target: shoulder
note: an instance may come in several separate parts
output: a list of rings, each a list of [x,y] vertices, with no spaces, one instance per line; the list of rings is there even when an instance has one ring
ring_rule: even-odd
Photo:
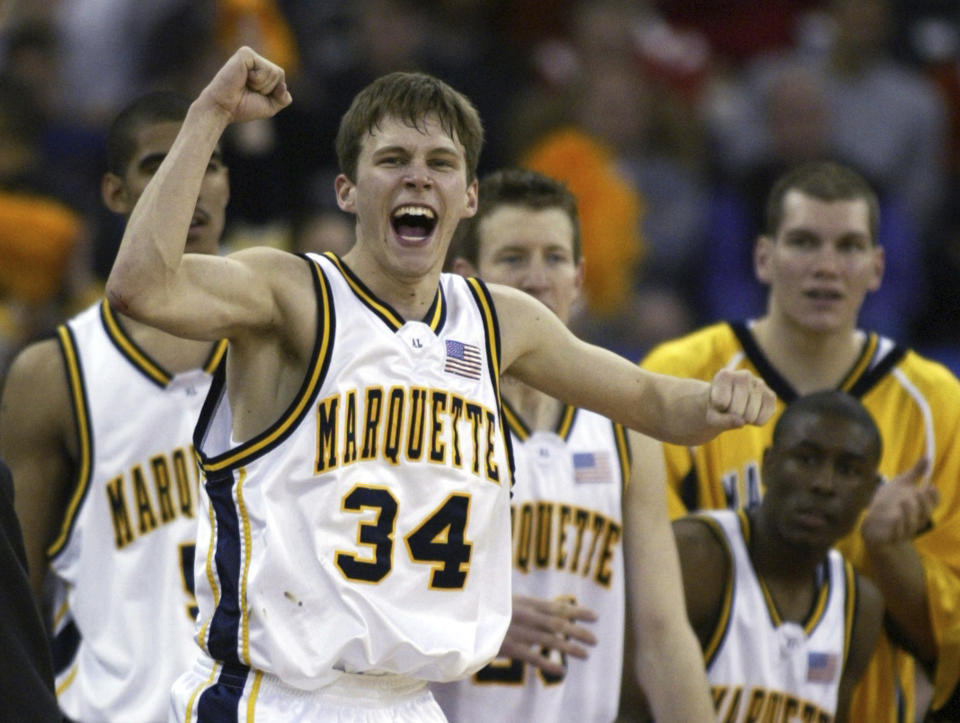
[[[0,431],[21,436],[31,430],[38,433],[55,429],[60,429],[72,419],[72,406],[66,368],[60,344],[56,338],[49,338],[29,345],[18,354],[9,367],[3,387],[0,409]]]
[[[684,566],[690,565],[694,569],[710,569],[710,565],[722,564],[728,557],[726,540],[719,523],[711,517],[704,514],[693,514],[673,520],[672,524],[677,544]]]
[[[696,330],[684,336],[661,343],[649,352],[641,363],[644,368],[661,373],[709,379],[729,360],[730,356],[740,350],[740,345],[730,325],[725,322],[720,322]]]

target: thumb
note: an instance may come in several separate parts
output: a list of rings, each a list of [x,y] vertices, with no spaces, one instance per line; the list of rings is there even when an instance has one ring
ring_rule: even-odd
[[[929,468],[930,464],[929,458],[923,456],[903,475],[905,481],[914,485],[923,480]]]

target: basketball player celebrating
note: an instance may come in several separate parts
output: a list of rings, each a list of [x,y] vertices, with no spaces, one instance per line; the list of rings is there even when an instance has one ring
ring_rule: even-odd
[[[510,616],[510,448],[501,416],[499,378],[504,371],[559,397],[659,437],[682,443],[703,441],[726,429],[765,420],[773,408],[774,396],[753,374],[723,372],[709,383],[650,374],[601,349],[578,342],[544,306],[522,292],[440,273],[455,225],[477,209],[476,165],[482,140],[480,117],[464,97],[430,75],[398,73],[381,77],[359,93],[342,119],[336,142],[341,171],[334,188],[340,209],[356,215],[356,242],[342,260],[330,255],[302,257],[269,248],[252,248],[220,259],[182,252],[208,156],[228,124],[272,115],[291,102],[282,69],[245,47],[232,56],[195,100],[177,140],[134,209],[106,288],[116,308],[169,332],[198,340],[229,339],[229,351],[208,396],[194,439],[206,479],[197,555],[200,653],[196,666],[174,683],[173,704],[177,719],[227,718],[348,719],[362,709],[374,719],[444,720],[425,683],[471,675],[498,651]]]

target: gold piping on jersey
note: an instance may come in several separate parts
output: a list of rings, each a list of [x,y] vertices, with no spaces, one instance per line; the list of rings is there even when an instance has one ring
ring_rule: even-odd
[[[625,491],[629,484],[630,478],[631,462],[631,453],[625,428],[620,423],[612,423],[615,440],[620,464],[622,483],[622,490]]]
[[[197,697],[202,691],[212,685],[218,674],[218,669],[223,665],[215,660],[212,666],[211,672],[207,679],[195,688],[189,699],[186,706],[184,719],[185,723],[190,723],[192,720],[192,710]]]
[[[66,366],[67,377],[73,404],[74,419],[79,445],[79,462],[75,490],[69,501],[59,534],[47,550],[47,555],[52,558],[62,550],[68,538],[79,508],[88,488],[92,471],[92,444],[89,414],[77,348],[71,332],[65,324],[57,328],[61,349]]]
[[[322,310],[322,326],[318,331],[318,338],[304,384],[288,408],[275,423],[262,434],[256,437],[213,460],[202,458],[203,468],[208,472],[215,472],[241,463],[249,459],[287,434],[301,417],[308,404],[313,398],[322,380],[322,373],[326,368],[332,348],[332,320],[333,300],[323,272],[315,262],[308,261],[313,273],[315,286],[319,287],[319,314]],[[202,414],[207,414],[206,408]]]
[[[856,577],[852,564],[848,561],[844,559],[844,569],[846,596],[845,603],[845,630],[842,661],[845,668],[852,639],[852,633],[855,615],[858,602]]]
[[[73,682],[79,669],[79,663],[75,662],[71,670],[63,680],[56,688],[55,693],[58,697],[66,690],[68,689]]]
[[[207,555],[205,563],[205,571],[213,599],[213,610],[216,611],[220,602],[220,589],[213,568],[213,562],[216,545],[215,532],[217,528],[213,504],[208,504],[208,515],[212,538],[211,543],[207,547]],[[205,653],[210,654],[207,643],[207,631],[213,615],[204,620],[197,633],[196,640]]]
[[[724,591],[720,614],[715,628],[707,644],[704,648],[704,660],[707,667],[711,664],[714,656],[717,652],[726,634],[730,621],[732,610],[734,587],[734,556],[724,532],[717,521],[705,515],[699,516],[695,518],[707,525],[721,544],[726,557],[730,572]]]
[[[501,435],[505,445],[506,455],[509,467],[510,485],[512,487],[514,480],[515,463],[510,435],[506,426],[503,422],[505,418],[504,405],[501,392],[500,375],[500,365],[501,359],[499,329],[493,303],[485,284],[476,277],[464,277],[480,309],[484,320],[488,362],[491,374],[491,380],[494,390],[501,423]]]
[[[241,656],[244,663],[250,666],[249,633],[249,613],[247,603],[247,582],[251,557],[251,535],[249,518],[243,498],[243,487],[246,477],[246,468],[240,468],[237,473],[237,481],[235,489],[236,503],[243,541],[241,578],[239,582],[240,608],[240,628],[242,644]]]
[[[263,672],[257,669],[254,673],[248,700],[247,705],[247,712],[246,719],[247,723],[254,723],[255,719],[255,709],[263,673]]]
[[[125,331],[119,323],[108,301],[104,299],[101,303],[101,317],[108,336],[114,344],[132,364],[149,378],[159,385],[165,387],[170,383],[174,375],[164,369],[147,354]],[[223,356],[227,347],[227,339],[222,339],[213,346],[211,353],[202,367],[205,372],[212,373]]]
[[[504,419],[508,428],[521,442],[526,442],[533,432],[530,427],[513,407],[508,400],[504,398],[502,406]],[[554,429],[555,434],[565,441],[567,441],[572,429],[578,408],[564,404]]]
[[[394,331],[398,331],[406,322],[389,304],[377,298],[353,273],[336,255],[329,251],[322,254],[327,258],[337,267],[357,297],[387,323]],[[445,303],[442,290],[439,286],[431,306],[422,320],[436,333],[445,315]]]

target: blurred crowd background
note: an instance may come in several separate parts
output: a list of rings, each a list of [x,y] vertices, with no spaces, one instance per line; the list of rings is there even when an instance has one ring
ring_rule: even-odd
[[[222,141],[233,184],[224,250],[256,244],[344,252],[353,226],[335,206],[333,137],[340,117],[355,92],[381,73],[419,69],[438,75],[472,98],[488,131],[480,171],[522,164],[564,179],[580,200],[588,290],[575,327],[582,336],[636,359],[657,342],[713,320],[748,318],[764,310],[765,294],[753,277],[751,256],[767,189],[782,169],[804,160],[830,157],[852,165],[873,182],[882,199],[881,239],[888,259],[884,284],[866,305],[861,323],[960,369],[960,2],[946,0],[361,0],[5,0],[0,17],[0,379],[13,353],[98,297],[120,239],[122,220],[109,214],[99,201],[106,127],[121,105],[149,89],[169,88],[194,96],[238,45],[248,44],[285,67],[295,103],[273,119],[230,128]]]

